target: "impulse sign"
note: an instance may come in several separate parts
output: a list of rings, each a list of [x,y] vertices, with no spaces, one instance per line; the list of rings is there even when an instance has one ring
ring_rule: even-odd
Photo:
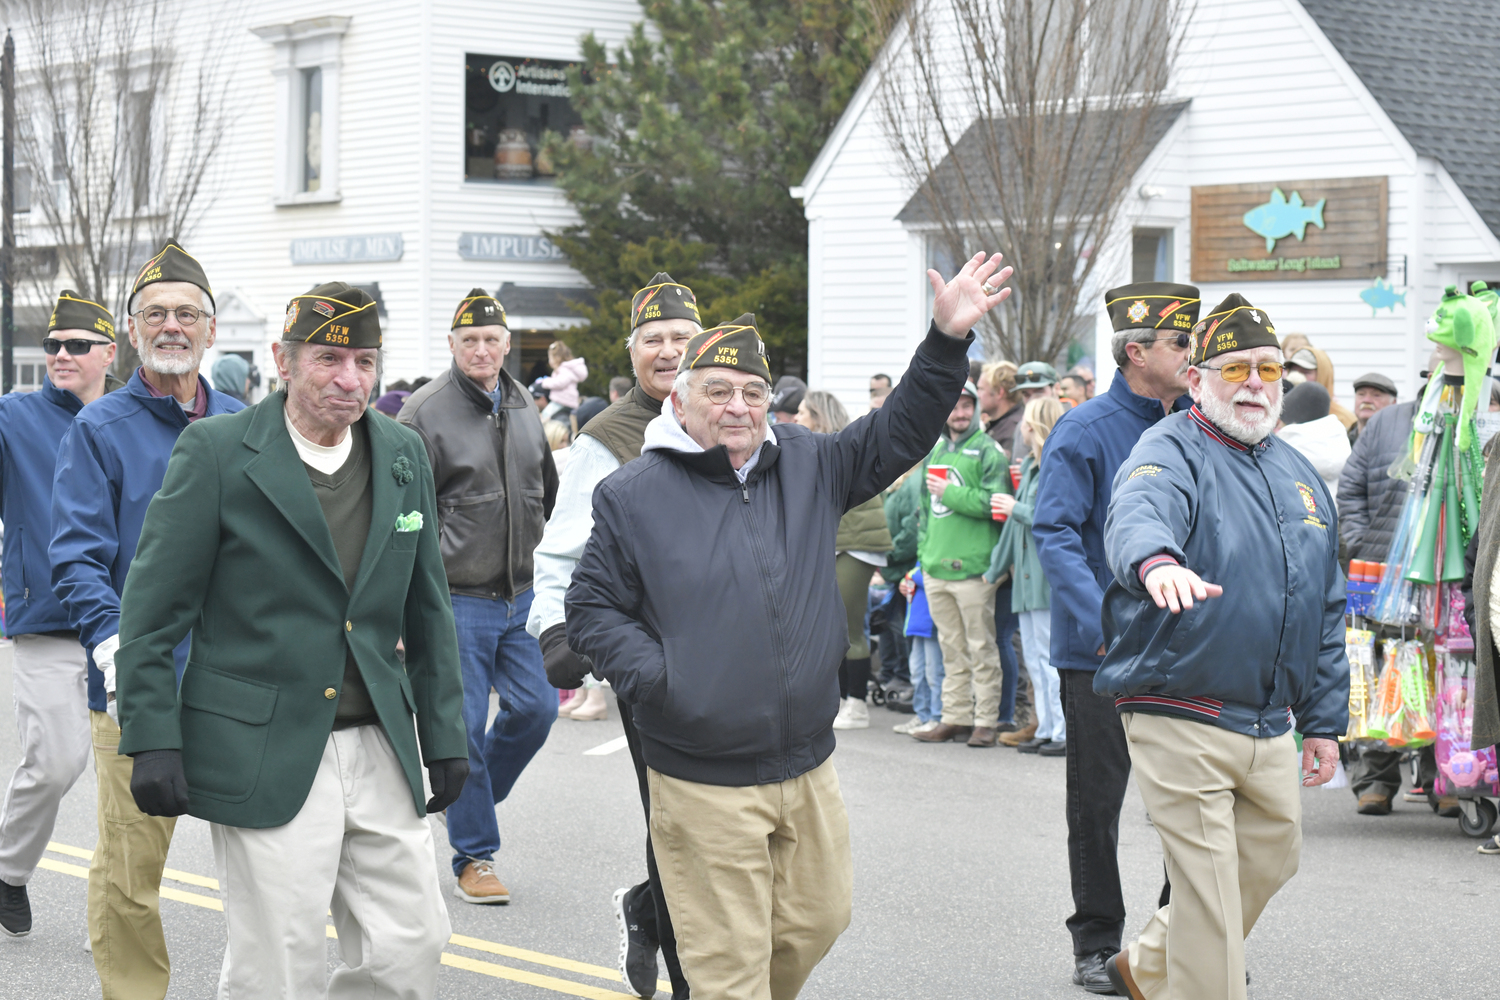
[[[344,262],[400,261],[404,251],[404,241],[400,232],[354,236],[320,237],[295,239],[290,242],[290,257],[292,265],[307,265]]]
[[[458,253],[461,258],[472,260],[496,260],[546,262],[561,261],[565,259],[563,252],[547,238],[539,235],[479,233],[462,233],[458,241]]]

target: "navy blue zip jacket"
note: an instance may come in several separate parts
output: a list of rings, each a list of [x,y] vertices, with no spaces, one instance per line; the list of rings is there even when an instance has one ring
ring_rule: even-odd
[[[779,424],[742,484],[721,445],[702,452],[679,430],[685,448],[652,449],[654,421],[644,454],[602,480],[593,493],[594,526],[566,595],[568,645],[590,659],[632,711],[647,765],[670,776],[701,783],[739,787],[788,781],[823,764],[835,747],[832,725],[839,705],[838,668],[848,649],[847,621],[834,572],[836,531],[842,514],[877,495],[928,454],[958,398],[968,374],[967,349],[973,337],[951,338],[933,328],[919,347],[906,373],[882,407],[833,434],[815,434],[795,425]]]
[[[1044,446],[1032,530],[1037,552],[1051,587],[1051,662],[1055,668],[1094,671],[1102,660],[1095,654],[1104,641],[1099,621],[1104,591],[1112,577],[1105,559],[1104,530],[1115,474],[1145,431],[1166,416],[1160,401],[1135,394],[1118,371],[1106,393],[1067,411],[1055,425]],[[1182,396],[1173,407],[1180,410],[1191,405],[1190,397]]]
[[[0,398],[0,516],[4,522],[3,577],[6,634],[11,636],[72,629],[68,615],[53,593],[48,548],[51,535],[52,482],[61,440],[83,404],[72,392],[58,388],[46,377],[41,388],[34,392],[8,394]]]
[[[80,410],[61,442],[52,489],[52,531],[50,552],[52,586],[87,651],[118,632],[121,594],[149,503],[161,487],[173,446],[190,419],[174,397],[153,397],[138,368],[124,388],[108,394]],[[211,388],[200,374],[199,381],[208,394],[207,417],[244,409],[243,402]],[[102,674],[89,663],[89,702],[92,710],[105,711]],[[185,666],[189,639],[176,650],[179,680]]]
[[[1304,735],[1333,739],[1347,731],[1350,673],[1345,651],[1345,580],[1338,561],[1337,517],[1332,498],[1310,461],[1273,435],[1251,448],[1222,434],[1197,408],[1169,417],[1144,435],[1116,476],[1104,543],[1114,578],[1105,596],[1103,623],[1110,648],[1095,678],[1094,691],[1115,698],[1118,710],[1185,717],[1254,737],[1271,738],[1289,731],[1293,712]],[[1145,592],[1142,576],[1164,562],[1177,562],[1225,591],[1178,614],[1157,607]]]

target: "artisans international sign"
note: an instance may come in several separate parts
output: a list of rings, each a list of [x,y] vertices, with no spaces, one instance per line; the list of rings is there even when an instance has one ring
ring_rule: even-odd
[[[1192,192],[1192,280],[1196,282],[1344,279],[1368,280],[1386,274],[1388,187],[1386,176],[1193,187]]]
[[[290,242],[290,257],[292,265],[309,265],[330,263],[398,261],[403,256],[404,246],[402,234],[398,232],[353,236],[319,237],[295,239]]]
[[[471,260],[548,262],[565,260],[565,254],[546,237],[537,235],[484,233],[462,233],[458,241],[458,253],[461,258]]]

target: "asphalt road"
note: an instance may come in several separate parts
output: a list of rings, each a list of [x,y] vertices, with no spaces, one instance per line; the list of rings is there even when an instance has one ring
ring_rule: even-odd
[[[836,761],[851,817],[855,875],[854,921],[801,994],[810,1000],[902,997],[1080,999],[1087,994],[1070,984],[1070,942],[1062,922],[1071,909],[1065,846],[1063,762],[996,749],[920,745],[889,730],[901,718],[877,708],[871,729],[840,734]],[[1495,982],[1494,929],[1500,914],[1500,857],[1480,856],[1455,823],[1409,803],[1387,818],[1356,817],[1348,791],[1305,790],[1305,845],[1300,873],[1272,902],[1247,945],[1253,998],[1444,998],[1485,995]],[[621,735],[612,717],[597,724],[562,720],[499,813],[505,845],[497,867],[515,900],[507,907],[477,907],[449,898],[455,934],[439,976],[439,996],[553,1000],[565,996],[620,998],[610,892],[643,877],[644,823],[627,752],[585,754]],[[76,874],[95,841],[94,782],[91,770],[66,797],[46,865],[30,882],[36,929],[23,939],[0,939],[0,998],[77,998],[99,995],[91,959],[84,949],[85,880]],[[174,972],[169,997],[213,997],[225,939],[216,891],[189,879],[164,882],[177,895],[161,905]],[[1121,857],[1132,933],[1149,918],[1161,882],[1160,844],[1133,789],[1121,820]],[[180,819],[167,866],[180,874],[212,878],[214,868],[207,824]],[[13,716],[0,720],[0,780],[7,780],[18,758]],[[451,886],[444,829],[434,826],[442,857],[434,860],[446,892]],[[10,649],[0,646],[0,698],[10,702]]]

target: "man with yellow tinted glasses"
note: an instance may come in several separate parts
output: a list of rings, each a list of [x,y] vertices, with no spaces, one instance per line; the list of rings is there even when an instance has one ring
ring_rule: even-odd
[[[1331,779],[1348,716],[1349,669],[1344,650],[1344,592],[1333,498],[1309,461],[1273,434],[1281,410],[1283,359],[1268,315],[1233,293],[1193,329],[1188,381],[1195,405],[1146,431],[1117,476],[1104,539],[1113,579],[1101,615],[1109,652],[1095,677],[1095,691],[1115,699],[1143,799],[1162,841],[1172,892],[1137,940],[1105,965],[1117,993],[1135,999],[1243,1000],[1245,996],[1244,939],[1269,900],[1297,870],[1301,841],[1299,785],[1319,785]],[[1304,734],[1300,776],[1293,727]]]

